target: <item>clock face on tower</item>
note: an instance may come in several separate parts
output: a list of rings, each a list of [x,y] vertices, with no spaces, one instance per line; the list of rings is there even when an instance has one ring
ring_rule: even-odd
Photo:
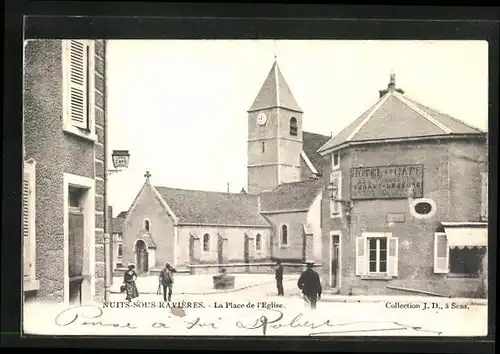
[[[264,113],[260,113],[257,117],[257,124],[261,126],[265,124],[267,120],[267,118],[265,114]]]

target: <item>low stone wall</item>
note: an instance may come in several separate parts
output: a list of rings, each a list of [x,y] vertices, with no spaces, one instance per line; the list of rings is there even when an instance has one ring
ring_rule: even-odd
[[[218,274],[222,268],[226,269],[228,274],[240,274],[244,273],[261,274],[273,274],[275,271],[276,263],[266,262],[260,263],[240,263],[218,264],[202,264],[188,265],[191,275],[200,274]],[[305,264],[297,263],[282,263],[285,274],[300,274],[305,268]],[[315,265],[315,268],[318,268],[322,265]]]

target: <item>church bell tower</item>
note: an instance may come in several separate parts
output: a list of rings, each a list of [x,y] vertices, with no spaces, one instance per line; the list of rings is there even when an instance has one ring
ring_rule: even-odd
[[[280,184],[300,181],[300,156],[303,144],[302,135],[302,118],[303,112],[297,103],[279,68],[277,61],[275,61],[254,102],[248,112],[248,150],[247,154],[248,184],[248,193],[257,194],[263,191],[272,189]]]

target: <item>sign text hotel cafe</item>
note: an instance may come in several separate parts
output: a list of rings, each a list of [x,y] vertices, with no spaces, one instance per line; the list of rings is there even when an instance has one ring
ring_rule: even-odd
[[[408,197],[408,189],[413,186],[413,198],[419,198],[423,196],[423,165],[419,164],[413,165],[382,166],[366,167],[360,167],[352,168],[350,172],[351,190],[351,199],[403,199]]]

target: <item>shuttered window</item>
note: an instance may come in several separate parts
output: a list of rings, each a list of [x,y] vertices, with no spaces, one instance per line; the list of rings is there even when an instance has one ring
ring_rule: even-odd
[[[85,41],[69,40],[69,114],[72,124],[77,127],[84,129],[89,129],[88,106],[88,98],[89,94],[88,85],[88,76],[89,71],[88,64],[88,45]]]
[[[330,173],[330,182],[334,184],[338,190],[337,194],[336,199],[342,199],[342,180],[341,171],[335,171]],[[342,206],[340,202],[336,202],[333,200],[331,200],[330,205],[330,212],[332,217],[340,217],[342,213]]]
[[[356,238],[356,275],[369,275],[374,276],[380,275],[397,277],[398,275],[399,254],[398,249],[398,238],[389,236],[385,233],[368,233],[364,235]]]

